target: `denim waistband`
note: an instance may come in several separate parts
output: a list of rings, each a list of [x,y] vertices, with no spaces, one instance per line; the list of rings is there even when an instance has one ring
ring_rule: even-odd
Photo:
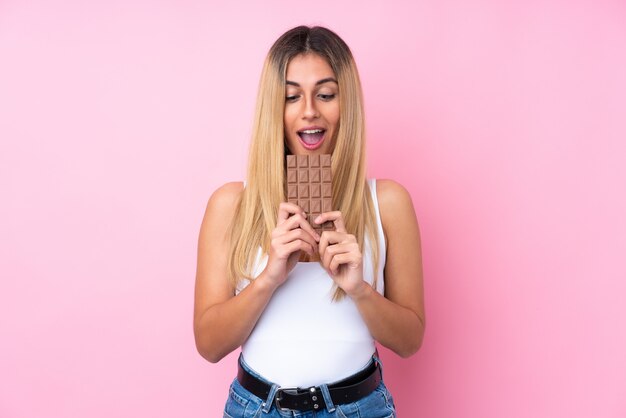
[[[265,413],[269,412],[273,404],[277,393],[281,387],[277,384],[270,381],[264,377],[247,364],[242,354],[239,355],[239,363],[244,370],[253,376],[271,387],[267,399],[263,400],[262,409]],[[351,377],[351,375],[333,382],[330,382],[318,385],[324,399],[328,412],[333,413],[335,409],[328,387]],[[381,377],[382,375],[382,363],[376,351],[368,363],[362,368],[354,373],[355,375],[371,366],[375,362],[380,369]]]

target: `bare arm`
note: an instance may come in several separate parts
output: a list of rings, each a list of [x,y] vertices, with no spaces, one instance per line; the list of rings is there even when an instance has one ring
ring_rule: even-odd
[[[385,282],[385,297],[381,295],[362,279],[362,257],[355,238],[346,232],[339,212],[330,212],[322,216],[322,221],[331,220],[336,221],[337,231],[333,233],[324,233],[320,242],[320,253],[329,272],[338,285],[352,298],[372,335],[378,342],[405,358],[417,352],[422,343],[425,327],[421,249],[419,230],[410,195],[402,186],[390,180],[379,180],[377,186],[379,205],[387,247],[386,265],[384,270]],[[339,263],[342,267],[337,269]]]
[[[420,233],[413,205],[409,193],[400,185],[390,180],[378,180],[377,185],[377,192],[387,247],[386,264],[384,272],[385,280],[385,298],[368,286],[365,293],[355,299],[358,308],[375,339],[401,356],[406,358],[418,351],[421,346],[425,329],[425,315],[423,291],[423,280]]]
[[[197,349],[202,356],[211,362],[216,362],[241,345],[250,333],[272,293],[271,289],[262,286],[262,282],[253,282],[235,298],[227,279],[228,241],[228,227],[243,188],[242,183],[230,183],[223,186],[214,193],[209,200],[199,234],[195,294],[194,317],[194,331]]]
[[[312,253],[315,239],[301,228],[306,221],[295,205],[282,204],[278,216],[281,223],[273,233],[268,266],[258,277],[236,296],[228,281],[227,274],[228,253],[229,249],[228,229],[237,204],[243,190],[243,183],[228,183],[217,190],[211,197],[207,205],[199,236],[195,292],[194,317],[194,332],[196,344],[199,353],[210,362],[216,362],[243,344],[250,334],[276,288],[284,282],[289,271],[297,261],[302,250]],[[305,227],[314,232],[307,222]]]

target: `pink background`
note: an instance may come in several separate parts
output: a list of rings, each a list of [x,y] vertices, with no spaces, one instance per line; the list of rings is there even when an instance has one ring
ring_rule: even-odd
[[[208,196],[223,182],[243,179],[255,95],[263,59],[272,42],[285,30],[300,23],[326,25],[338,32],[352,48],[361,72],[368,114],[370,175],[399,181],[411,191],[422,230],[428,331],[421,351],[407,361],[383,350],[386,377],[402,417],[469,418],[626,417],[626,262],[626,5],[621,1],[378,1],[259,2],[253,5],[184,1],[2,1],[0,10],[0,417],[219,417],[235,367],[236,352],[215,366],[205,361],[195,351],[192,328],[192,304],[198,230]]]

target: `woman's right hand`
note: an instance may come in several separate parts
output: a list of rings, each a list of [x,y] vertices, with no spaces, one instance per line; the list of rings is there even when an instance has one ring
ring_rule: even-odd
[[[286,202],[282,202],[279,207],[277,219],[277,225],[271,234],[271,238],[268,262],[264,272],[270,282],[277,286],[281,285],[285,281],[288,274],[296,264],[300,258],[301,250],[312,256],[316,252],[320,237],[311,226],[307,220],[305,212],[300,207],[295,204]]]

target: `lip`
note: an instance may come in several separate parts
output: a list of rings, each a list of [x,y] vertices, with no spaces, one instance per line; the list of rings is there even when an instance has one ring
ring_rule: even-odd
[[[324,143],[326,136],[327,129],[322,127],[316,126],[311,126],[309,127],[305,127],[301,129],[296,132],[296,135],[300,143],[305,149],[310,150],[314,150],[319,148]],[[322,130],[324,131],[323,135],[320,141],[315,144],[311,145],[304,142],[300,136],[299,133],[306,130],[318,130],[316,129]]]
[[[302,128],[297,131],[298,133],[307,130],[317,130],[317,129],[326,131],[327,129],[320,126],[307,126]]]

